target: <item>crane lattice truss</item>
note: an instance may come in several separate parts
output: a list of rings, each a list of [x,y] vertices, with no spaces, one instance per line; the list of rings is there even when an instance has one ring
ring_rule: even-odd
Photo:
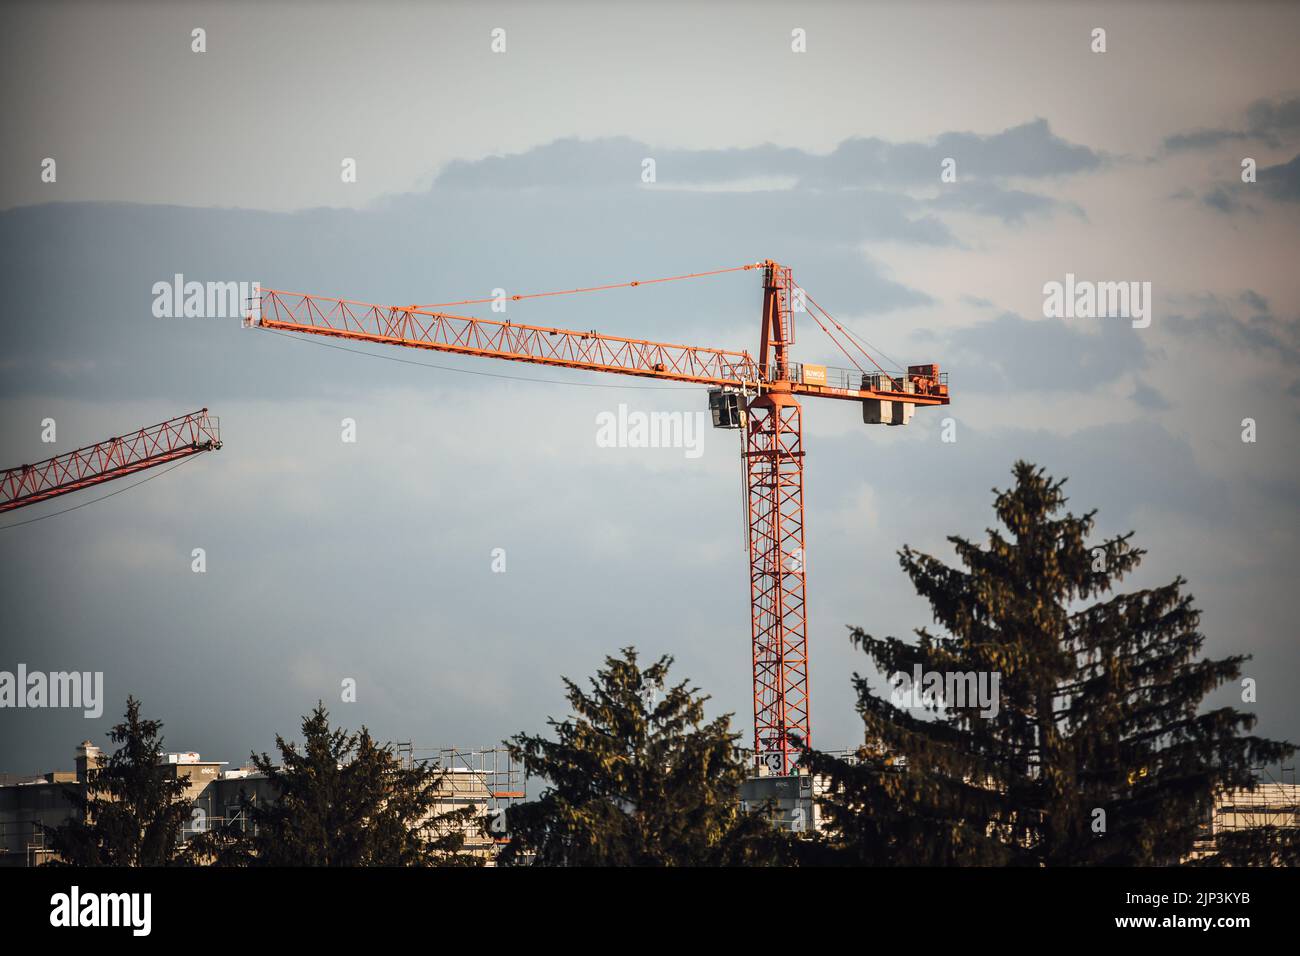
[[[743,457],[748,498],[752,653],[756,759],[772,773],[792,773],[802,746],[811,746],[803,489],[802,396],[862,402],[866,423],[906,424],[914,407],[949,404],[947,381],[935,365],[909,366],[907,370],[887,371],[872,359],[855,337],[794,285],[790,269],[769,260],[732,269],[538,295],[572,294],[755,269],[763,274],[763,307],[759,354],[671,344],[446,313],[433,306],[389,306],[262,288],[258,316],[248,321],[263,328],[582,370],[607,372],[707,386],[740,398],[744,412],[734,426],[744,428]],[[806,311],[855,365],[856,371],[790,361],[796,311]],[[820,313],[876,367],[866,371],[816,313]],[[477,299],[444,305],[462,305],[494,301]]]
[[[121,437],[116,437],[30,465],[25,465],[5,470],[0,478],[0,512],[9,511],[203,452],[220,448],[219,421],[205,408],[137,431]]]

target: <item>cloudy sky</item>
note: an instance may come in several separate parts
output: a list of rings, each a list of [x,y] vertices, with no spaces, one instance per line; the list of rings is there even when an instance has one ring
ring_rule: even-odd
[[[848,677],[866,663],[846,642],[846,624],[901,635],[929,619],[896,563],[904,542],[951,559],[946,534],[980,537],[1017,457],[1067,477],[1076,510],[1099,508],[1099,533],[1132,530],[1149,555],[1130,587],[1188,578],[1212,655],[1253,654],[1261,733],[1300,741],[1300,656],[1292,610],[1299,499],[1294,454],[1300,431],[1300,72],[1293,52],[1300,10],[1282,5],[1167,5],[529,4],[321,6],[51,3],[0,10],[0,239],[6,333],[0,359],[0,460],[6,467],[47,457],[40,421],[55,418],[61,451],[203,406],[220,416],[225,448],[87,508],[18,526],[116,487],[33,506],[0,520],[3,669],[104,671],[108,706],[100,721],[69,712],[0,712],[0,771],[70,769],[75,743],[104,735],[130,692],[167,723],[168,746],[239,764],[323,698],[342,722],[427,746],[490,744],[564,711],[559,676],[583,677],[620,645],[666,654],[744,729],[750,725],[749,616],[736,433],[707,431],[703,452],[598,448],[595,418],[608,410],[702,410],[702,390],[361,346],[354,353],[214,319],[155,319],[152,285],[178,274],[404,305],[640,279],[779,259],[820,303],[887,355],[951,372],[953,406],[899,429],[866,428],[852,403],[809,402],[805,416],[814,743],[850,747],[861,737]],[[512,320],[754,351],[759,279],[747,271],[707,280],[510,305]],[[1152,283],[1153,323],[1043,317],[1043,284],[1065,278]],[[845,365],[835,347],[813,327],[800,327],[796,358]],[[941,442],[941,416],[955,418],[957,442]],[[343,678],[357,680],[357,703],[339,701]],[[357,442],[340,441],[341,419],[357,420]],[[506,549],[507,573],[491,573],[492,549]],[[207,573],[191,573],[191,551],[206,550]],[[940,182],[943,159],[955,159],[957,182]],[[806,53],[791,52],[793,29],[806,31]],[[1241,441],[1244,418],[1256,421],[1257,442]],[[1106,52],[1092,52],[1094,28],[1106,29]]]

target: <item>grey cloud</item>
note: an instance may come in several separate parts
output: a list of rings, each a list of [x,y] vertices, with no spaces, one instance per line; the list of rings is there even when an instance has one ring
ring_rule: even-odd
[[[1289,162],[1260,168],[1257,173],[1257,185],[1245,184],[1235,181],[1228,185],[1219,183],[1202,195],[1200,201],[1208,207],[1224,214],[1232,214],[1240,212],[1258,213],[1259,209],[1246,200],[1256,189],[1269,199],[1285,203],[1300,203],[1300,153]]]
[[[1112,319],[1089,320],[1089,329],[1077,328],[1059,319],[1027,319],[1006,311],[995,318],[951,333],[947,342],[958,351],[948,363],[954,368],[980,369],[978,375],[967,371],[961,378],[964,389],[987,392],[1035,390],[1088,392],[1148,365],[1149,357],[1142,337],[1128,322]]]
[[[436,177],[434,189],[524,189],[575,187],[587,189],[604,188],[639,188],[642,184],[642,164],[645,159],[654,159],[657,182],[665,184],[724,183],[758,177],[804,177],[817,158],[799,149],[763,145],[755,147],[712,150],[661,149],[624,136],[585,140],[569,137],[519,153],[473,160],[457,160],[447,165]]]
[[[1134,402],[1145,409],[1156,411],[1168,410],[1172,407],[1160,392],[1146,383],[1138,382],[1131,396]]]
[[[437,175],[434,188],[508,189],[640,187],[643,159],[654,158],[658,185],[722,184],[753,179],[787,179],[804,188],[844,188],[926,186],[938,183],[943,159],[956,159],[958,181],[1050,177],[1097,169],[1104,157],[1085,146],[1073,144],[1053,134],[1046,120],[1038,119],[991,135],[949,131],[929,143],[892,143],[876,138],[849,138],[826,156],[771,145],[719,150],[662,149],[624,137],[591,140],[565,139],[518,154],[451,163]]]
[[[1043,217],[1063,209],[1079,218],[1085,218],[1081,208],[1071,203],[1063,203],[1045,196],[1020,190],[1006,189],[991,183],[974,182],[954,184],[944,187],[936,198],[927,203],[933,208],[945,211],[960,210],[996,218],[1007,224],[1019,224],[1031,217]]]
[[[1252,134],[1264,138],[1268,138],[1300,130],[1300,96],[1283,100],[1259,99],[1247,108],[1247,127]]]
[[[1201,202],[1210,208],[1222,213],[1229,214],[1242,209],[1251,209],[1248,205],[1244,203],[1240,196],[1235,194],[1220,183],[1201,197]]]
[[[1175,151],[1202,149],[1217,145],[1223,142],[1245,139],[1249,135],[1244,132],[1224,129],[1201,129],[1172,135],[1165,138],[1163,145],[1166,150]]]
[[[1269,304],[1266,298],[1254,290],[1248,289],[1241,293],[1240,300],[1249,308],[1257,312],[1267,312],[1269,308]]]
[[[1195,297],[1196,310],[1192,314],[1178,313],[1170,316],[1166,324],[1173,334],[1186,337],[1193,336],[1211,339],[1220,345],[1262,356],[1277,358],[1289,363],[1300,361],[1300,321],[1282,318],[1274,313],[1266,299],[1253,290],[1247,290],[1232,300],[1212,295]]]
[[[1300,129],[1300,96],[1286,99],[1262,98],[1251,103],[1246,109],[1243,129],[1204,128],[1182,132],[1166,137],[1163,144],[1167,151],[1183,151],[1209,148],[1226,142],[1255,139],[1275,148]]]
[[[1300,202],[1300,153],[1287,163],[1259,169],[1257,177],[1259,185],[1271,198],[1285,202]]]
[[[955,159],[958,181],[1016,178],[1041,178],[1095,170],[1105,162],[1103,156],[1084,146],[1070,143],[1053,134],[1046,119],[1035,120],[991,135],[962,132],[943,133],[932,142],[892,144],[879,139],[853,139],[841,144],[810,176],[810,181],[820,185],[854,185],[864,181],[903,184],[926,184],[938,182],[942,161],[947,158]]]

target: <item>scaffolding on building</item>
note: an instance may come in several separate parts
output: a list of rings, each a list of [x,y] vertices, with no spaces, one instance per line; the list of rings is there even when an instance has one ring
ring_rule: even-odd
[[[422,765],[443,773],[439,785],[439,798],[435,816],[467,808],[474,812],[459,826],[465,838],[463,851],[492,858],[506,841],[505,813],[511,805],[526,798],[523,769],[506,748],[422,748],[410,741],[395,743],[395,750],[403,767],[409,769]],[[443,836],[447,832],[445,822],[430,826],[432,833]]]
[[[1256,772],[1260,780],[1252,790],[1241,789],[1225,792],[1215,803],[1211,824],[1211,834],[1264,827],[1289,828],[1300,827],[1300,787],[1297,783],[1295,766],[1281,768],[1276,776],[1266,768]]]

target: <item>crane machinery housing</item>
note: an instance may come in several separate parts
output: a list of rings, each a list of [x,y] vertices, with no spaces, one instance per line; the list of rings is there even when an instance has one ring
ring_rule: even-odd
[[[512,300],[600,291],[742,271],[761,270],[763,292],[758,353],[670,344],[448,313],[439,309],[497,301],[491,298],[400,307],[261,288],[259,304],[245,323],[267,329],[559,367],[627,375],[706,386],[714,426],[741,431],[748,514],[755,761],[770,774],[794,773],[802,746],[811,746],[803,488],[804,458],[801,399],[824,398],[860,402],[866,424],[906,425],[916,408],[949,404],[947,376],[933,363],[887,371],[869,355],[860,340],[793,283],[791,268],[768,260],[727,269],[553,292],[509,296]],[[807,313],[853,363],[854,370],[791,361],[795,312]],[[858,363],[848,347],[856,347],[875,368],[869,371]]]

